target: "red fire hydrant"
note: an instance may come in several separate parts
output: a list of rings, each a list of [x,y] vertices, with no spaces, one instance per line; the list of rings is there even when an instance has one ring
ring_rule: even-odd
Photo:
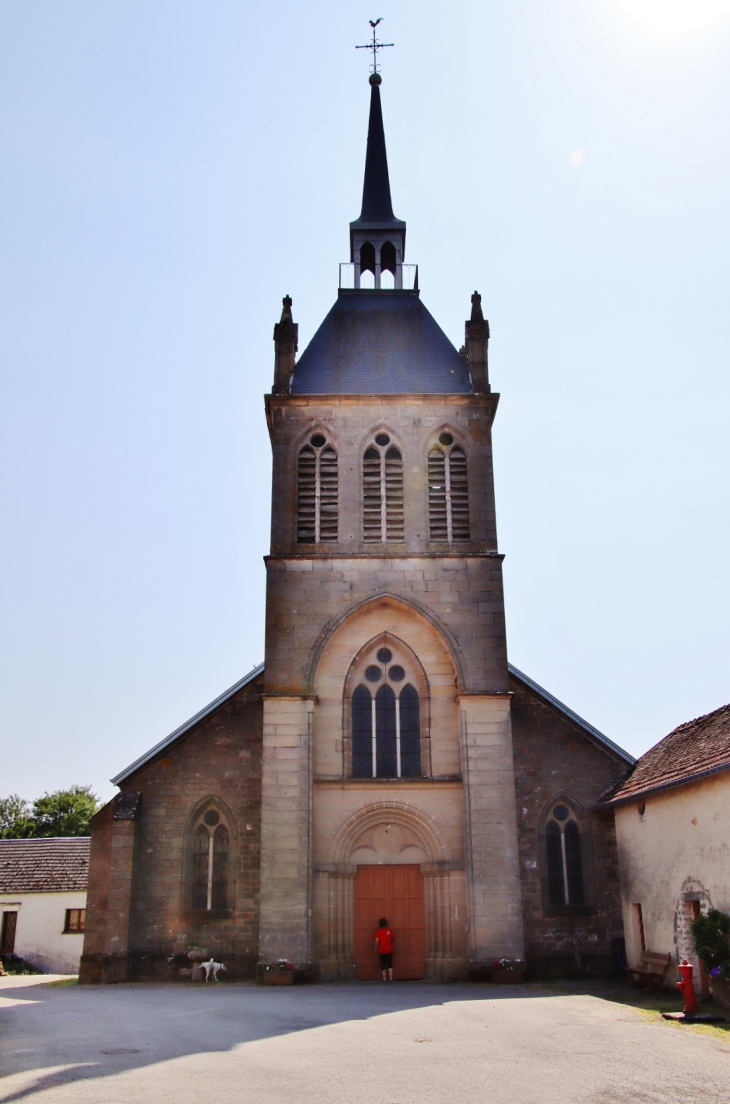
[[[685,960],[679,965],[679,969],[681,976],[681,980],[677,982],[677,987],[683,995],[684,999],[684,1007],[683,1011],[685,1016],[691,1016],[697,1013],[697,1003],[693,983],[693,965]]]

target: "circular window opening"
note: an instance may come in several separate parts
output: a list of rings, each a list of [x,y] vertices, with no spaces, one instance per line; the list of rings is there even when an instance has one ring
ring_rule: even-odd
[[[445,432],[440,435],[439,440],[440,443],[445,446],[449,446],[453,443],[454,437],[449,433]]]
[[[205,813],[203,820],[209,826],[215,826],[219,822],[220,818],[219,813],[214,810],[210,810]]]
[[[405,676],[405,672],[403,668],[398,665],[393,665],[389,670],[388,674],[390,679],[397,682],[402,680]]]
[[[380,667],[373,665],[366,667],[365,675],[366,679],[371,682],[378,681],[381,677],[382,673]]]
[[[377,653],[377,657],[378,661],[385,664],[389,663],[392,658],[392,653],[389,648],[383,647]]]
[[[381,446],[384,446],[390,443],[390,438],[388,434],[383,433],[379,433],[375,438],[376,443]]]
[[[554,808],[553,813],[554,818],[560,821],[564,821],[568,819],[569,815],[569,812],[566,806],[559,804]]]
[[[326,442],[326,438],[321,434],[314,434],[310,439],[311,443],[314,447],[319,448],[323,446]]]

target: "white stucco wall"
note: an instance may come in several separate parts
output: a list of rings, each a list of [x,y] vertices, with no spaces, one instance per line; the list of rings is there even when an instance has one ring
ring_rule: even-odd
[[[0,913],[13,910],[18,912],[15,945],[15,954],[23,958],[43,972],[71,974],[78,973],[83,946],[83,933],[64,933],[66,908],[86,908],[86,892],[72,892],[4,893],[0,895]]]
[[[695,979],[699,974],[697,961],[692,951],[689,929],[693,901],[699,901],[702,911],[714,907],[730,914],[730,771],[646,797],[644,814],[640,817],[638,800],[616,808],[615,813],[628,963],[637,965],[641,951],[636,905],[641,904],[646,948],[661,953],[671,952],[675,963],[685,958],[695,963]],[[671,966],[667,980],[672,986],[679,975]]]

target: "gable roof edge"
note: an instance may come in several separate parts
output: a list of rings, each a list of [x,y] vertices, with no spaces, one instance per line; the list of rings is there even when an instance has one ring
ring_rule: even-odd
[[[519,681],[584,731],[588,735],[632,767],[636,762],[635,758],[611,740],[529,677],[515,667],[512,663],[508,663],[509,674]]]
[[[225,691],[173,732],[137,759],[133,763],[111,779],[112,784],[119,785],[137,770],[146,764],[162,751],[174,743],[201,722],[209,717],[234,696],[238,692],[265,671],[263,662],[236,683]]]

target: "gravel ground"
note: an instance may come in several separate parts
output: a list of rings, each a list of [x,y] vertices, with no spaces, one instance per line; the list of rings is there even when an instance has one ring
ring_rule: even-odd
[[[252,1104],[290,1101],[294,1104],[478,1104],[492,1101],[511,1104],[600,1104],[672,1102],[707,1104],[730,1101],[730,1041],[668,1023],[598,996],[528,985],[517,987],[368,983],[270,989],[244,984],[144,984],[97,987],[40,984],[35,977],[0,982],[0,1099],[82,1104]]]

